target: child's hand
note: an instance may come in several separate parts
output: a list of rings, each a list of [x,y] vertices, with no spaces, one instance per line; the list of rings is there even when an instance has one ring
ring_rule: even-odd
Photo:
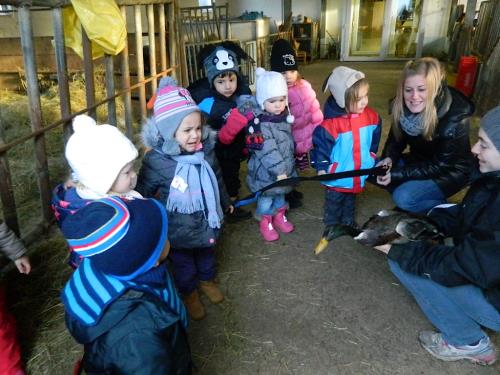
[[[282,174],[277,176],[277,181],[285,179],[287,179],[287,175],[286,174]]]
[[[324,170],[319,170],[317,173],[317,175],[322,175],[326,174],[326,171]]]
[[[31,270],[31,267],[29,259],[27,256],[22,256],[14,261],[15,264],[19,272],[23,274],[29,274]]]
[[[231,205],[227,208],[226,213],[232,214],[234,212],[235,208],[233,205]]]

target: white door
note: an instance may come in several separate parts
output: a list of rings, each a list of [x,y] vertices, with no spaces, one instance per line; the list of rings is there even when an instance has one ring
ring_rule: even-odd
[[[405,59],[418,57],[421,52],[423,38],[418,38],[422,17],[423,0],[352,0],[347,3],[342,30],[341,60],[348,61],[378,61],[392,59]]]

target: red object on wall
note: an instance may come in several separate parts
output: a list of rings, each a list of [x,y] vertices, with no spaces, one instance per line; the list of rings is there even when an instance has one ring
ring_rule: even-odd
[[[472,95],[476,79],[476,75],[478,66],[478,61],[476,57],[472,56],[462,56],[459,63],[457,76],[455,86],[455,88],[462,92],[465,95],[469,97]]]

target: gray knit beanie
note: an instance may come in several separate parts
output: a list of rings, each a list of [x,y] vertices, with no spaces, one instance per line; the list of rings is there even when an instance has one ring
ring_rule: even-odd
[[[497,106],[485,114],[480,121],[480,126],[490,139],[497,149],[500,151],[500,106]]]

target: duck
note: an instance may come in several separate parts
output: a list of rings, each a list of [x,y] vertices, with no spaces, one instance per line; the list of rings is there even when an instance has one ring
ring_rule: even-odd
[[[360,244],[371,247],[387,244],[400,244],[412,241],[426,240],[439,241],[445,238],[436,225],[429,217],[419,214],[394,209],[392,210],[382,210],[368,219],[360,228],[354,225],[339,224],[326,227],[322,237],[314,249],[316,256],[326,249],[330,241],[341,236],[348,235]]]

